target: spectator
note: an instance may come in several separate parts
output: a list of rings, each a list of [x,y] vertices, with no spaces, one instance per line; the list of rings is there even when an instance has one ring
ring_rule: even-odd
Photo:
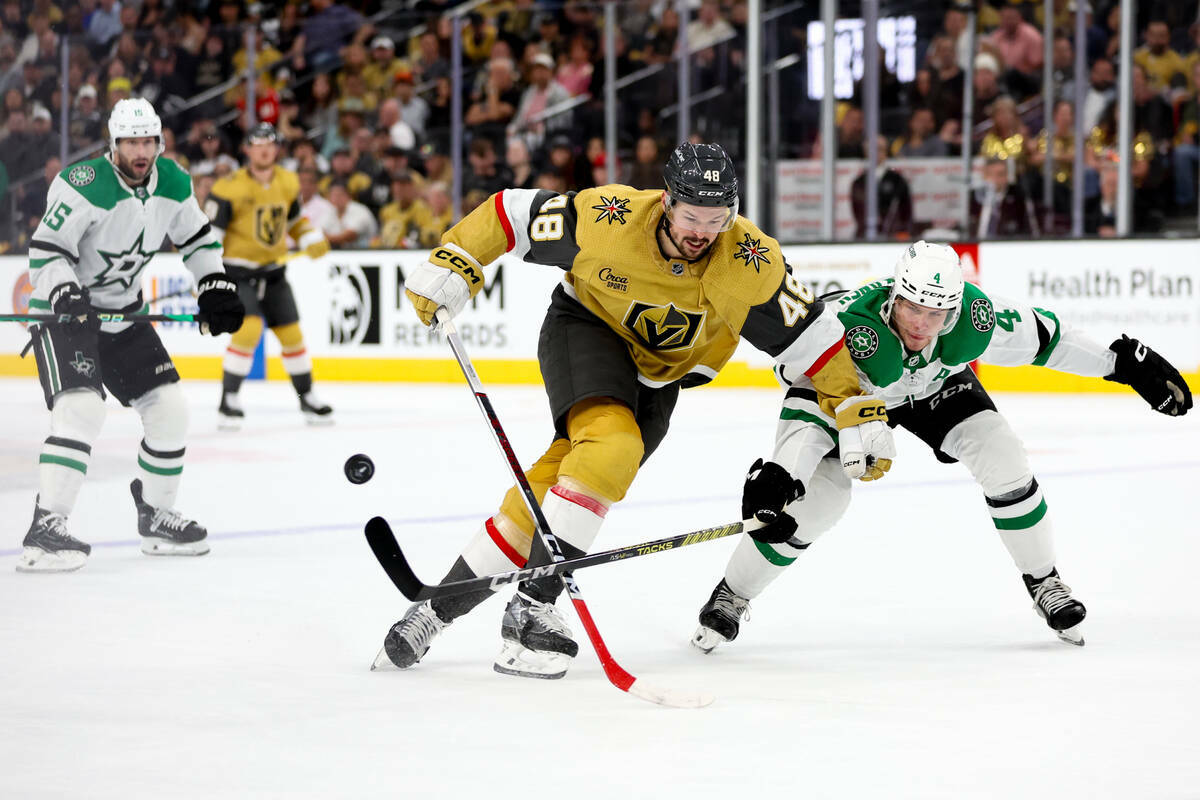
[[[949,39],[952,49],[952,59],[961,71],[965,71],[972,56],[969,38],[966,34],[968,19],[964,8],[956,5],[951,5],[945,12],[943,18],[943,30],[941,35]]]
[[[1175,181],[1175,200],[1177,211],[1194,216],[1197,210],[1197,192],[1196,188],[1197,172],[1200,167],[1200,60],[1192,62],[1191,83],[1194,88],[1182,108],[1173,154],[1173,162]]]
[[[291,89],[283,89],[279,94],[279,120],[277,126],[278,133],[283,142],[287,143],[294,142],[305,137],[305,131],[300,115],[300,106],[295,94]]]
[[[181,107],[186,101],[189,89],[185,79],[176,69],[176,54],[170,49],[158,49],[151,61],[151,68],[138,87],[138,94],[152,103],[159,113],[164,116]]]
[[[3,140],[0,140],[0,160],[4,161],[9,176],[14,179],[19,179],[36,169],[36,143],[30,128],[28,117],[23,107],[9,109],[6,125],[7,133]]]
[[[529,148],[524,139],[518,136],[510,136],[507,141],[505,159],[507,165],[513,174],[511,188],[526,189],[533,187],[535,172]]]
[[[1083,119],[1085,133],[1089,132],[1098,125],[1104,111],[1115,98],[1115,72],[1112,62],[1105,58],[1098,58],[1092,65],[1090,73],[1089,89],[1085,96]]]
[[[520,90],[515,85],[514,65],[510,58],[491,59],[487,65],[487,77],[484,90],[469,107],[464,117],[465,124],[475,129],[475,136],[486,136],[494,141],[503,139],[506,127],[512,120],[521,98]]]
[[[980,146],[979,153],[987,159],[1012,160],[1014,164],[1014,175],[1018,175],[1024,170],[1026,155],[1026,142],[1029,137],[1029,131],[1018,115],[1015,101],[1010,97],[1005,96],[997,99],[991,104],[990,118],[991,128],[985,135]]]
[[[377,234],[378,228],[375,218],[365,206],[353,200],[346,184],[341,180],[333,182],[329,189],[329,200],[335,211],[326,218],[322,230],[333,249],[366,248]]]
[[[996,49],[1006,68],[1027,77],[1036,76],[1042,68],[1043,60],[1043,38],[1041,33],[1032,25],[1023,19],[1018,5],[1010,2],[1000,10],[1000,27],[986,38],[987,43]]]
[[[852,158],[865,158],[863,113],[861,109],[850,105],[845,105],[838,126],[838,143],[837,158],[841,159]]]
[[[87,18],[86,26],[88,36],[98,49],[104,49],[124,30],[120,20],[121,4],[116,0],[98,0],[97,6]]]
[[[428,206],[418,195],[418,188],[409,170],[399,170],[391,178],[392,201],[379,211],[380,231],[376,246],[394,249],[408,249],[421,247],[421,230],[432,226],[432,215]]]
[[[200,171],[195,171],[191,172],[193,189],[195,196],[198,205],[203,209],[217,177],[212,172],[205,170]]]
[[[373,33],[373,28],[358,12],[333,0],[309,0],[312,13],[304,22],[303,31],[305,46],[305,58],[308,68],[314,71],[321,71],[332,65],[338,58],[340,48],[350,40],[359,45]]]
[[[1007,94],[1006,85],[1000,78],[999,64],[994,55],[985,52],[977,55],[975,60],[974,85],[974,118],[977,123],[989,115],[991,104],[998,98]]]
[[[1118,185],[1119,179],[1119,164],[1113,160],[1106,159],[1099,166],[1099,182],[1100,192],[1094,203],[1089,206],[1085,219],[1085,233],[1097,235],[1103,238],[1111,238],[1117,236],[1116,225]]]
[[[914,108],[910,117],[907,135],[896,139],[893,143],[890,151],[893,156],[902,158],[923,157],[944,157],[950,153],[949,143],[935,134],[935,119],[932,110],[927,108]]]
[[[910,189],[907,181],[899,172],[887,167],[885,162],[888,145],[886,138],[881,135],[878,139],[876,170],[877,180],[877,214],[878,234],[883,237],[907,240],[911,236],[913,221],[913,207]],[[867,232],[867,201],[866,174],[865,170],[852,183],[850,193],[851,203],[856,222],[856,238],[864,239]]]
[[[644,135],[637,139],[634,152],[634,162],[628,179],[631,186],[637,189],[657,189],[663,187],[662,161],[659,155],[658,140],[654,136]]]
[[[1043,197],[1043,169],[1047,156],[1053,160],[1052,202],[1055,219],[1055,231],[1048,230],[1044,233],[1060,232],[1069,227],[1070,207],[1073,188],[1072,183],[1074,160],[1074,104],[1072,100],[1060,99],[1054,104],[1052,119],[1053,129],[1052,140],[1046,129],[1042,130],[1035,141],[1031,140],[1027,143],[1027,153],[1028,173],[1034,196],[1039,198]]]
[[[229,147],[210,122],[209,127],[202,134],[199,143],[199,157],[192,160],[193,168],[203,172],[210,172],[218,178],[223,177],[237,170],[239,166],[238,161],[229,154]]]
[[[1032,205],[1023,188],[1012,180],[1010,169],[1012,161],[998,158],[990,158],[984,166],[984,185],[972,193],[970,206],[971,228],[968,235],[983,239],[1003,237],[1037,235],[1036,221]]]
[[[311,169],[319,175],[329,171],[330,167],[328,160],[319,154],[313,141],[305,138],[292,141],[290,155],[280,162],[284,168],[298,173],[302,169]]]
[[[485,197],[510,186],[512,182],[512,173],[505,167],[498,164],[493,141],[480,135],[472,139],[468,152],[468,160],[470,167],[470,174],[464,177],[464,192],[477,189],[484,192]]]
[[[453,213],[452,202],[449,189],[445,183],[435,182],[427,185],[425,192],[426,202],[430,210],[430,215],[426,224],[420,230],[420,242],[422,247],[431,248],[437,245],[440,241],[441,236],[453,223]]]
[[[953,45],[948,37],[940,36],[935,38],[931,46],[930,67],[933,72],[933,84],[931,106],[934,111],[937,125],[941,126],[948,119],[961,120],[963,111],[963,100],[965,81],[965,72],[960,66],[955,54]]]
[[[562,135],[557,135],[551,141],[548,153],[549,168],[547,171],[559,176],[565,187],[564,191],[577,191],[583,188],[587,188],[591,183],[591,168],[584,158],[577,157],[574,145],[569,137]]]
[[[324,230],[329,219],[336,214],[334,206],[318,192],[318,172],[313,166],[303,165],[297,171],[299,182],[299,198],[302,213],[316,229]]]
[[[104,120],[100,114],[96,88],[89,84],[85,84],[79,90],[76,97],[74,110],[70,118],[68,131],[70,151],[74,152],[100,140],[102,136]]]
[[[481,63],[490,57],[492,48],[498,37],[498,30],[478,11],[468,14],[468,24],[462,28],[462,51],[465,58],[473,64]]]
[[[433,81],[442,77],[448,77],[450,70],[448,60],[442,56],[439,37],[435,30],[428,29],[420,35],[418,39],[416,56],[412,60],[411,67],[415,76],[424,82]]]
[[[343,148],[334,152],[330,159],[330,172],[319,181],[319,188],[322,194],[330,198],[330,189],[334,183],[341,183],[352,198],[357,199],[370,188],[372,181],[370,176],[355,169],[355,160],[349,149]]]
[[[594,68],[591,62],[591,52],[588,38],[581,36],[577,36],[572,39],[568,49],[568,59],[558,67],[555,79],[571,96],[577,97],[589,94]]]
[[[571,117],[570,112],[552,117],[546,120],[536,119],[546,109],[571,98],[571,92],[561,84],[553,80],[554,61],[548,54],[540,53],[533,58],[530,73],[530,84],[522,94],[510,128],[510,132],[525,136],[527,141],[535,146],[541,144],[547,132],[570,127]]]
[[[710,48],[722,41],[733,36],[734,30],[728,21],[721,15],[721,8],[719,0],[702,0],[697,17],[688,23],[687,37],[689,51],[693,53]]]
[[[205,38],[202,51],[194,62],[192,70],[192,87],[195,93],[202,93],[221,85],[232,76],[232,66],[222,38],[214,34]],[[213,97],[207,102],[199,106],[196,110],[198,116],[215,117],[225,109],[221,97]]]
[[[400,102],[394,97],[385,100],[379,108],[378,129],[386,133],[392,146],[405,150],[412,150],[416,148],[418,139],[415,130],[403,119]]]
[[[414,83],[413,73],[407,69],[403,68],[397,70],[394,76],[393,95],[399,106],[400,116],[404,123],[411,129],[417,140],[424,140],[427,134],[426,127],[432,113],[426,100],[416,94]]]
[[[267,43],[261,30],[254,30],[253,34],[254,56],[254,68],[257,73],[271,72],[273,68],[284,60],[284,54]],[[234,72],[240,75],[244,75],[249,65],[249,52],[244,45],[235,51],[232,60]],[[274,89],[282,88],[282,85],[273,85]]]
[[[393,82],[398,72],[406,68],[403,62],[396,58],[394,41],[386,36],[377,36],[371,41],[370,60],[362,69],[363,78],[368,90],[381,98],[385,97],[391,93]]]
[[[1177,52],[1169,47],[1170,41],[1170,31],[1165,20],[1150,21],[1145,31],[1145,45],[1134,51],[1134,62],[1144,70],[1146,78],[1151,89],[1158,92],[1174,87],[1186,85],[1188,73],[1184,58]]]
[[[440,182],[448,186],[453,186],[453,166],[449,158],[449,149],[444,143],[433,142],[423,148],[424,168],[425,177],[428,182]]]
[[[1074,98],[1075,94],[1074,67],[1074,49],[1070,38],[1062,34],[1054,36],[1052,54],[1052,70],[1053,98]]]
[[[61,162],[57,156],[51,156],[44,161],[41,174],[32,182],[22,187],[18,209],[22,229],[19,234],[24,241],[30,239],[46,211],[46,201],[51,183],[62,169]]]

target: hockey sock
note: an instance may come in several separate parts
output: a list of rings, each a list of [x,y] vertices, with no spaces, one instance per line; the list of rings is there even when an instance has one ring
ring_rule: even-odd
[[[297,394],[304,395],[312,390],[312,360],[307,351],[299,323],[291,323],[271,328],[282,348],[282,363],[285,371],[290,377]]]
[[[557,540],[565,558],[573,558],[585,554],[598,533],[608,509],[608,504],[570,485],[569,480],[567,485],[561,482],[550,489],[542,505],[543,513],[551,531]],[[552,602],[561,593],[563,586],[562,580],[555,576],[523,582],[520,589],[530,597],[541,602]],[[548,564],[552,561],[540,537],[535,537],[529,561],[532,565]]]
[[[223,359],[223,390],[228,393],[237,393],[242,381],[249,373],[253,364],[254,353],[262,336],[263,320],[259,315],[247,315],[238,331],[232,334]]]
[[[757,596],[807,549],[810,543],[803,543],[796,540],[777,544],[771,544],[755,541],[748,535],[743,535],[728,563],[725,575],[726,582],[732,590],[743,597],[751,599]]]
[[[521,553],[501,532],[501,526],[508,531],[511,539],[524,536],[511,522],[498,515],[486,520],[443,579],[443,583],[502,572],[526,566],[526,559]],[[492,595],[492,589],[477,592],[432,599],[432,607],[442,621],[448,623],[465,614]],[[527,539],[523,549],[528,550]]]
[[[39,507],[68,516],[73,509],[90,462],[91,446],[102,425],[105,414],[104,401],[94,391],[83,389],[64,392],[56,397],[51,414],[51,435],[46,438],[39,459]]]
[[[228,371],[223,371],[222,389],[224,394],[237,394],[246,376],[232,373]]]
[[[1021,572],[1037,578],[1044,577],[1051,571],[1055,562],[1052,528],[1047,515],[1047,506],[1036,479],[1031,478],[1028,484],[1016,490],[995,496],[985,498],[991,516],[1003,543]]]
[[[183,465],[188,417],[187,406],[178,383],[172,383],[153,389],[130,403],[142,417],[144,437],[139,446],[137,459],[143,488],[143,499],[154,508],[174,508]]]

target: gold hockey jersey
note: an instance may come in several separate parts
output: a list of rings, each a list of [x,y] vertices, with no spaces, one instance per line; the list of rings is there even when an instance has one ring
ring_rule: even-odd
[[[303,249],[315,256],[324,238],[302,214],[299,202],[299,183],[296,173],[275,166],[269,184],[261,184],[244,167],[214,183],[204,209],[218,235],[223,238],[224,263],[245,269],[261,269],[282,266],[288,249],[287,240],[289,236]]]
[[[782,256],[779,244],[741,216],[730,230],[719,235],[707,254],[695,262],[665,257],[658,244],[657,231],[664,218],[660,191],[636,190],[618,184],[562,194],[541,190],[506,190],[493,196],[443,235],[441,244],[464,251],[485,265],[505,254],[564,269],[564,290],[623,338],[643,384],[657,388],[679,380],[686,386],[709,382],[732,356],[741,337],[781,362],[810,376],[829,411],[843,398],[860,394],[853,364],[843,348],[842,323],[792,273]]]

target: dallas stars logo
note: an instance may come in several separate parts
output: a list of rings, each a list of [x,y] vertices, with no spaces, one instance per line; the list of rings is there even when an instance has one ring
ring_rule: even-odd
[[[146,252],[142,249],[144,233],[144,229],[129,248],[121,252],[110,252],[98,249],[97,253],[103,258],[106,266],[96,277],[93,288],[114,285],[119,285],[127,290],[137,278],[143,265],[152,257],[154,251]]]
[[[745,260],[747,265],[755,267],[756,272],[760,272],[760,264],[769,264],[770,262],[766,255],[770,250],[766,247],[761,245],[761,239],[752,239],[749,233],[745,233],[743,241],[736,244],[738,249],[733,257]]]
[[[609,198],[601,196],[601,204],[591,206],[591,208],[600,212],[594,222],[606,220],[610,226],[615,221],[623,225],[626,224],[625,214],[630,213],[629,205],[630,199],[613,197]]]

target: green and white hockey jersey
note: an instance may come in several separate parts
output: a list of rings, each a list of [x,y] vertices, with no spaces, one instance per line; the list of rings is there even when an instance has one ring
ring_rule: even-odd
[[[173,160],[159,156],[145,186],[129,187],[106,156],[78,163],[62,171],[49,186],[46,212],[31,239],[29,269],[32,286],[31,309],[49,311],[48,297],[58,285],[75,282],[89,290],[92,304],[99,309],[129,313],[140,309],[141,272],[167,240],[176,245],[197,281],[210,274],[223,272],[221,245],[195,199],[190,176]],[[127,326],[106,323],[104,330],[112,333]]]
[[[1062,324],[1053,312],[988,297],[979,287],[966,282],[959,317],[951,330],[934,338],[921,352],[909,352],[898,335],[884,320],[881,311],[891,292],[893,279],[873,282],[830,302],[846,330],[845,344],[854,361],[864,390],[880,397],[890,409],[937,394],[947,378],[968,368],[973,360],[1001,366],[1036,365],[1076,374],[1100,377],[1111,373],[1115,363],[1115,353]]]

